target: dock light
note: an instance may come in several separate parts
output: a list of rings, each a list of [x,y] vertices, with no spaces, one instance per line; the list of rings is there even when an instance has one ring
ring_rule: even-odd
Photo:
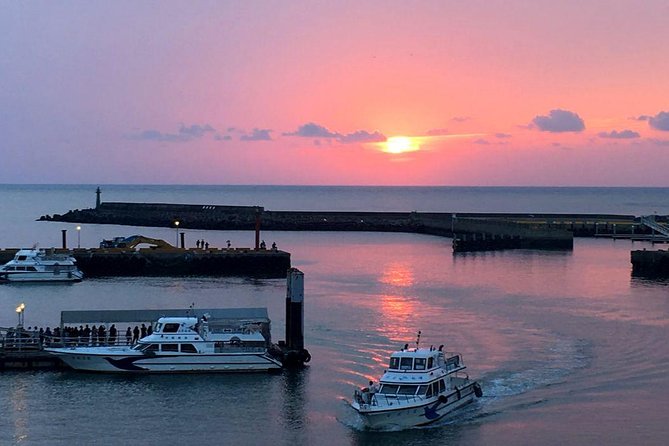
[[[80,236],[81,226],[77,226],[76,228],[77,232],[78,246],[79,249],[80,247]]]
[[[25,307],[26,307],[24,303],[22,303],[16,307],[16,311],[18,316],[18,325],[19,327],[23,327],[24,317]]]

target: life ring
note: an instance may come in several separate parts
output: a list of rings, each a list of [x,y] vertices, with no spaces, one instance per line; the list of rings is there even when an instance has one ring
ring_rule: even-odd
[[[474,383],[473,387],[475,396],[479,398],[483,396],[483,393],[481,388],[479,384],[478,383]]]
[[[311,358],[311,356],[307,349],[302,349],[300,352],[300,359],[305,363],[306,363],[310,362]]]
[[[448,402],[448,398],[444,395],[440,395],[438,398],[438,401],[443,404],[446,404]]]

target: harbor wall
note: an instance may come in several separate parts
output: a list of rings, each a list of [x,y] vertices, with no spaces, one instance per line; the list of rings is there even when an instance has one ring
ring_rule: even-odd
[[[669,277],[669,250],[636,250],[631,252],[632,275],[636,276],[654,278]]]
[[[100,248],[67,250],[55,249],[56,253],[62,252],[72,254],[80,268],[86,277],[120,276],[245,276],[269,278],[281,278],[286,276],[286,272],[291,266],[290,252],[263,249],[255,250],[242,248],[230,249],[159,249],[147,248],[138,250],[114,248],[106,249]],[[5,263],[14,257],[16,249],[0,249],[0,263]]]

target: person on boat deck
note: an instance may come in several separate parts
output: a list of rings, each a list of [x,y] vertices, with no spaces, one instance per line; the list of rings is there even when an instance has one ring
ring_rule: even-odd
[[[143,322],[141,325],[141,330],[140,328],[141,334],[141,338],[143,338],[147,336],[147,329],[145,324]]]
[[[137,343],[139,339],[140,331],[138,326],[135,326],[133,330],[133,334],[132,343],[135,344]]]
[[[132,331],[130,327],[131,326],[128,326],[125,334],[126,344],[129,345],[131,344],[132,338]]]

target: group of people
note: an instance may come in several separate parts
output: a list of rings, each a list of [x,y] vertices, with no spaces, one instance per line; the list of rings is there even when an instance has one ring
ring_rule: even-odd
[[[197,249],[208,249],[209,247],[209,243],[204,240],[205,239],[199,240],[199,238],[196,242],[196,245]]]
[[[105,325],[94,326],[90,327],[87,323],[85,326],[67,326],[62,329],[56,326],[52,331],[50,327],[44,329],[41,327],[29,327],[24,333],[29,334],[34,338],[38,338],[42,345],[49,345],[53,343],[74,346],[90,346],[123,345],[123,340],[117,328],[114,323],[107,329]],[[129,325],[125,332],[125,345],[134,345],[140,339],[153,333],[152,326],[142,323],[140,327],[136,325],[132,329]]]

